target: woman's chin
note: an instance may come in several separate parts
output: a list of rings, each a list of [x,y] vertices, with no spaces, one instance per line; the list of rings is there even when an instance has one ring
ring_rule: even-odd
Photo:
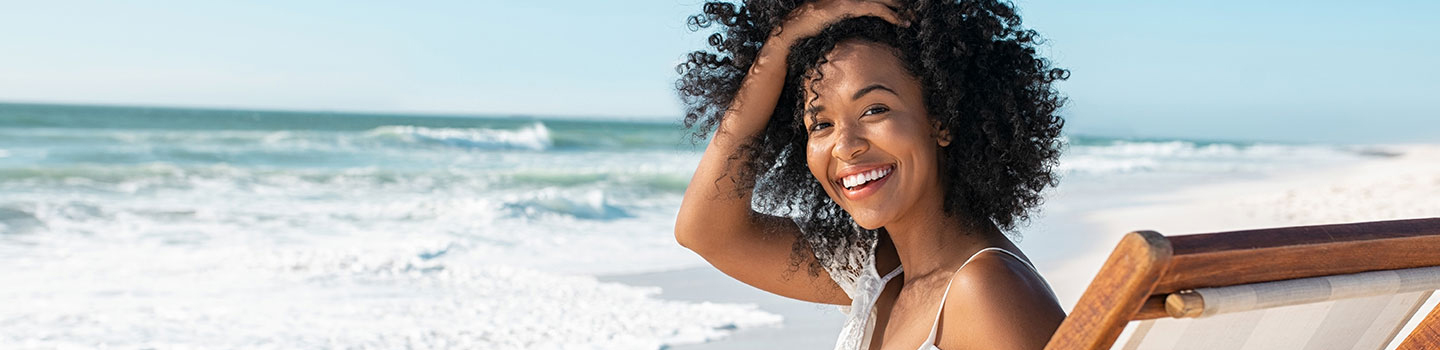
[[[857,216],[852,214],[852,217],[855,223],[862,228],[869,230],[875,230],[884,227],[884,220],[880,220],[877,218],[871,217],[864,215]]]
[[[854,203],[846,203],[839,206],[850,216],[854,223],[862,228],[869,230],[874,230],[879,229],[891,223],[896,220],[897,213],[884,207],[870,206],[861,206]]]

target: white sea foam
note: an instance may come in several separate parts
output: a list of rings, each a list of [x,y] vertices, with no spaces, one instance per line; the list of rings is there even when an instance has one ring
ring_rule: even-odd
[[[503,206],[517,215],[530,217],[549,214],[567,215],[587,219],[612,219],[630,216],[623,209],[606,201],[605,191],[599,190],[589,190],[579,194],[569,194],[553,189],[548,189],[537,192],[509,198]]]
[[[489,149],[516,149],[545,150],[553,145],[549,129],[542,123],[537,122],[527,127],[516,130],[477,128],[433,128],[413,126],[382,126],[371,130],[369,134],[375,136],[396,137],[409,142],[438,144],[466,148]]]
[[[776,325],[780,318],[749,305],[674,302],[654,299],[658,289],[597,282],[593,277],[564,275],[497,265],[472,265],[451,257],[453,246],[416,244],[349,245],[356,242],[342,239],[319,245],[257,249],[252,247],[214,248],[198,251],[175,246],[79,244],[8,259],[7,287],[0,291],[0,299],[28,301],[0,305],[0,343],[30,348],[76,347],[241,348],[329,348],[652,349],[719,338],[735,329]]]
[[[195,246],[198,250],[230,245],[225,239],[239,239],[239,243],[305,241],[311,237],[352,236],[384,241],[448,236],[485,258],[473,262],[480,264],[518,264],[548,271],[615,273],[664,270],[699,265],[700,261],[674,244],[670,231],[681,194],[660,180],[685,174],[668,174],[668,170],[592,170],[575,170],[580,178],[536,176],[536,171],[490,174],[485,171],[393,172],[380,169],[352,169],[338,172],[276,171],[220,166],[193,168],[156,164],[109,170],[84,167],[29,174],[0,172],[10,180],[0,182],[0,191],[8,192],[0,207],[17,215],[0,216],[8,231],[39,231],[45,234],[14,236],[13,240],[66,246],[68,238],[114,242],[141,241]],[[554,176],[578,176],[562,170]]]

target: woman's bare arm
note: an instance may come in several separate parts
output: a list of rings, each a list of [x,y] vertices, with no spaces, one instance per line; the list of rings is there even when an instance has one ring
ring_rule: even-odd
[[[764,45],[742,84],[734,102],[723,119],[705,151],[684,196],[676,224],[676,238],[680,244],[698,253],[719,270],[747,284],[782,296],[813,302],[835,304],[849,304],[849,299],[824,271],[817,277],[804,272],[791,273],[791,254],[799,229],[788,219],[754,212],[751,208],[751,193],[736,191],[739,186],[729,174],[736,174],[738,163],[726,160],[745,143],[763,130],[777,101],[786,72],[785,61],[789,45],[772,40]]]
[[[699,254],[719,270],[740,281],[769,292],[796,299],[828,304],[850,304],[850,299],[824,270],[817,277],[792,268],[791,255],[799,230],[790,219],[757,213],[751,209],[751,193],[736,191],[740,186],[730,174],[736,174],[738,163],[726,161],[744,145],[764,130],[781,92],[786,74],[786,61],[791,45],[801,39],[814,35],[829,25],[846,18],[862,16],[875,16],[900,24],[900,20],[892,8],[894,1],[826,0],[807,4],[795,10],[762,47],[704,153],[684,196],[675,227],[677,242]],[[806,254],[807,259],[814,259],[812,254]]]

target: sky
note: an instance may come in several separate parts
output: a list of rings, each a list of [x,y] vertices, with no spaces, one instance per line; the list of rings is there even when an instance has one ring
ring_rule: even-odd
[[[547,116],[673,120],[682,112],[674,90],[675,66],[686,52],[702,47],[705,35],[688,32],[683,19],[699,10],[701,2],[692,0],[605,1],[247,1],[0,1],[0,91],[0,101],[261,109]],[[1440,142],[1440,115],[1433,106],[1440,97],[1440,1],[1047,1],[1016,1],[1026,24],[1048,39],[1043,53],[1073,75],[1058,86],[1070,100],[1063,112],[1069,132],[1105,136],[1364,143]]]

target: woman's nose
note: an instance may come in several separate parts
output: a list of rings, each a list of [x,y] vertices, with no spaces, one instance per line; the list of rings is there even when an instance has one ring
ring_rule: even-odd
[[[868,150],[869,145],[868,141],[859,129],[853,127],[845,126],[839,128],[835,147],[832,150],[832,156],[841,160],[852,160],[857,158]]]

